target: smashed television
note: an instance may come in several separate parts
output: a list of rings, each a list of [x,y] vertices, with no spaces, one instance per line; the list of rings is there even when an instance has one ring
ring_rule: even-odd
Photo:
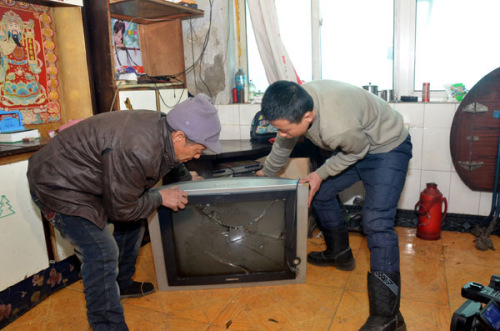
[[[254,285],[273,285],[305,282],[308,208],[307,203],[308,187],[295,180],[276,178],[240,177],[185,182],[171,185],[179,185],[181,189],[188,192],[188,204],[185,209],[175,212],[162,206],[149,222],[151,241],[159,291],[245,286]]]

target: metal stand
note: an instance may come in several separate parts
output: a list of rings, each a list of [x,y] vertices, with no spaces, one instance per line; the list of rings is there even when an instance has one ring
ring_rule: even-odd
[[[476,248],[480,250],[485,251],[489,249],[495,250],[494,246],[489,236],[495,229],[496,225],[497,225],[500,212],[499,189],[500,163],[500,134],[499,139],[495,172],[494,184],[494,188],[492,200],[492,205],[490,213],[486,220],[487,222],[489,219],[489,223],[486,227],[482,227],[477,225],[470,231],[477,237],[474,241],[476,244]]]

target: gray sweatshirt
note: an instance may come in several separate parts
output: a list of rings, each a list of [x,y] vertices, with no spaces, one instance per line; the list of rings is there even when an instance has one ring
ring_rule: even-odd
[[[404,125],[402,116],[397,112],[385,101],[362,88],[345,83],[331,80],[318,80],[301,85],[313,97],[316,118],[304,136],[309,139],[317,146],[328,151],[337,151],[320,167],[316,171],[322,179],[338,174],[370,153],[374,154],[389,152],[401,144],[408,137],[408,131]],[[278,135],[270,153],[266,160],[263,171],[268,176],[274,176],[286,162],[298,139],[299,138],[283,138]]]

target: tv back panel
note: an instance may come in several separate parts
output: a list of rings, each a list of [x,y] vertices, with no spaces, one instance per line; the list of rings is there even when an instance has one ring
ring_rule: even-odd
[[[305,282],[307,253],[308,187],[295,180],[281,178],[239,177],[183,182],[161,187],[160,189],[178,185],[180,189],[188,192],[188,204],[184,210],[176,212],[162,206],[150,219],[149,228],[159,291],[288,284]]]

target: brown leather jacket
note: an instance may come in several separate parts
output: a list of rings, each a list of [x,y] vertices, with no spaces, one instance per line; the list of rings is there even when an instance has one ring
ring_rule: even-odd
[[[161,196],[156,190],[149,190],[166,175],[173,176],[178,180],[190,180],[191,176],[183,164],[176,161],[170,134],[172,130],[168,127],[165,114],[158,112],[142,110],[107,112],[93,116],[66,129],[50,141],[47,145],[30,157],[27,174],[30,190],[45,206],[59,213],[82,217],[94,223],[102,229],[108,220],[121,221],[134,221],[148,216],[162,204]]]

